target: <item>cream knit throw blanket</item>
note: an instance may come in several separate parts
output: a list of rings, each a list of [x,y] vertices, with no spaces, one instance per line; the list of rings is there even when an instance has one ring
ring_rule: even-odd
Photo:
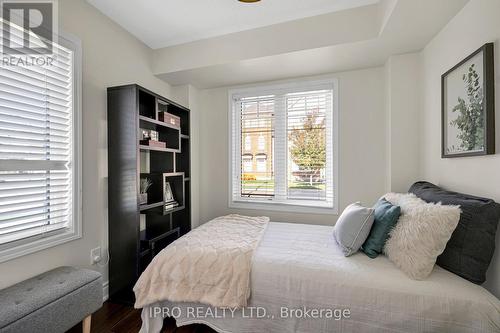
[[[140,277],[134,288],[136,299],[135,307],[140,308],[160,301],[167,300],[174,302],[196,302],[208,304],[217,307],[245,307],[250,294],[250,275],[254,250],[256,249],[269,221],[269,217],[251,217],[236,215],[229,215],[214,219],[193,230],[171,244],[157,255]]]

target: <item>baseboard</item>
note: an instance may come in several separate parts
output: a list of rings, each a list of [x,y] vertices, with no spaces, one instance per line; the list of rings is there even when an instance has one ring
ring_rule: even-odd
[[[107,301],[109,297],[109,281],[105,281],[103,284],[103,302]]]

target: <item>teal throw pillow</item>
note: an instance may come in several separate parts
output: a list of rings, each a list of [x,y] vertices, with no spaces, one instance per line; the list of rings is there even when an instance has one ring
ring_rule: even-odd
[[[382,251],[391,231],[397,223],[401,212],[401,207],[392,205],[392,204],[384,198],[381,198],[373,207],[375,211],[374,216],[374,221],[368,237],[362,247],[363,252],[371,258],[376,258]]]

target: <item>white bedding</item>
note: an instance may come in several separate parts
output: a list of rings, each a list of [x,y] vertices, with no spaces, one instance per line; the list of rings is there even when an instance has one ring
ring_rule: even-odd
[[[269,217],[251,217],[232,214],[214,219],[204,224],[172,243],[158,254],[147,268],[141,275],[134,288],[136,300],[135,307],[140,308],[164,300],[180,302],[199,302],[218,307],[236,307],[241,308],[247,305],[251,289],[250,282],[253,255],[269,221]]]
[[[500,332],[500,301],[483,288],[473,284],[437,266],[427,280],[419,281],[409,279],[384,256],[372,260],[360,252],[346,259],[331,237],[333,227],[283,223],[270,223],[254,255],[252,266],[250,307],[261,307],[265,309],[265,318],[250,318],[250,310],[244,313],[240,310],[234,312],[226,311],[226,316],[222,319],[222,312],[200,304],[163,302],[156,304],[165,308],[163,313],[176,316],[178,326],[194,323],[203,323],[221,332],[357,332]],[[350,316],[337,321],[333,318],[309,319],[280,316],[282,309],[299,308],[305,307],[309,309],[337,309],[335,318],[341,310],[349,309]],[[159,332],[162,324],[161,315],[151,317],[154,307],[146,307],[142,312],[143,323],[142,332]],[[191,307],[200,307],[193,311]],[[193,314],[202,315],[195,318]]]

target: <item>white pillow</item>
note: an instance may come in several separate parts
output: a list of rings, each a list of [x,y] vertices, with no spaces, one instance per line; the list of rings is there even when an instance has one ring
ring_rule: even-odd
[[[398,222],[394,228],[389,234],[390,236],[385,245],[384,252],[391,261],[412,279],[421,280],[429,276],[435,264],[437,257],[444,251],[445,247],[457,225],[460,217],[461,212],[459,206],[444,205],[432,203],[427,203],[413,194],[408,194],[388,193],[384,197],[393,204],[401,207],[401,215]]]

